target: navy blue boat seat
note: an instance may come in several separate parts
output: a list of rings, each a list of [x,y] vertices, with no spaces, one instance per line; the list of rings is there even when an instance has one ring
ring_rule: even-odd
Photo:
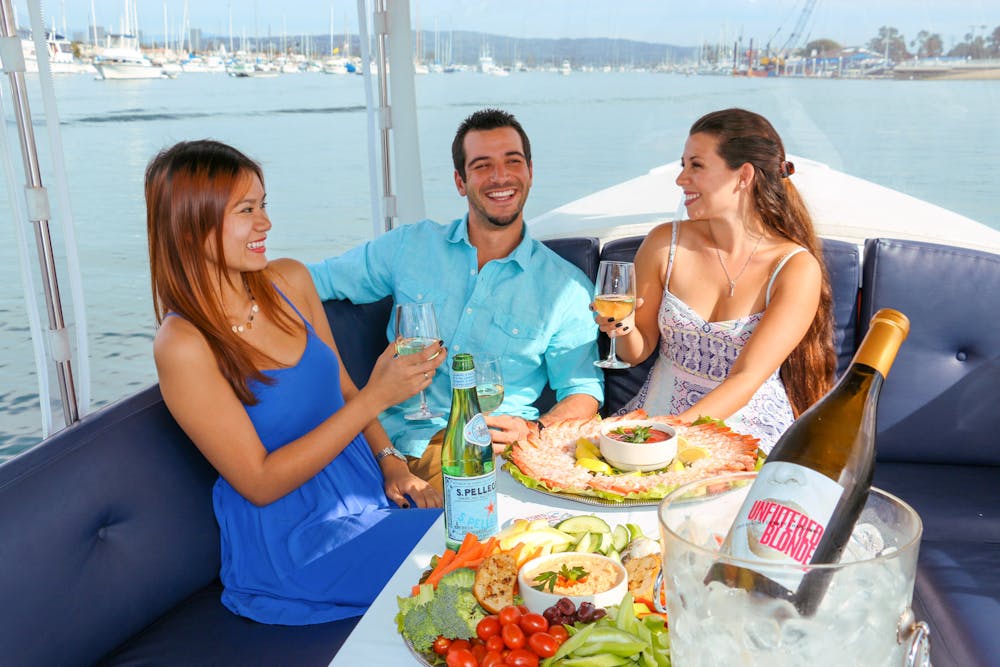
[[[303,628],[264,625],[235,616],[220,604],[218,574],[220,562],[219,533],[212,506],[212,486],[218,475],[172,419],[156,385],[90,415],[0,467],[0,665],[326,665],[336,653],[357,619]]]
[[[939,642],[931,644],[934,667],[996,665],[1000,651],[1000,479],[1000,359],[1000,255],[912,241],[873,239],[865,243],[864,280],[859,321],[865,324],[879,308],[893,307],[908,315],[912,327],[887,378],[879,404],[875,485],[899,496],[914,507],[925,523],[914,601],[919,616],[927,620]]]
[[[861,270],[859,249],[856,244],[830,239],[823,239],[823,255],[833,293],[833,312],[835,324],[835,348],[838,360],[838,375],[849,365],[855,349],[858,318],[858,300]],[[640,365],[624,370],[606,370],[605,404],[603,413],[606,417],[625,406],[630,399],[638,393],[656,358],[654,353]],[[600,260],[615,261],[632,261],[645,236],[634,236],[610,241],[602,249]],[[608,353],[608,338],[602,334],[599,344],[602,356]]]

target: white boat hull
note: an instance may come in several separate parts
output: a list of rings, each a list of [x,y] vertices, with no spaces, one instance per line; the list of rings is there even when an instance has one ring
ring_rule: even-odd
[[[97,70],[100,78],[107,80],[158,79],[166,76],[161,67],[154,66],[150,64],[114,63],[94,63],[94,66]]]

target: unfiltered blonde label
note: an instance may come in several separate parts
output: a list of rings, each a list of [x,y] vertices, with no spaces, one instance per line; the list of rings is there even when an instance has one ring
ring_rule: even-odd
[[[498,528],[496,481],[496,470],[474,477],[457,477],[443,473],[443,481],[447,538],[449,542],[461,543],[467,533],[473,533],[481,541],[497,534]]]
[[[762,467],[735,520],[725,547],[730,556],[766,565],[809,565],[843,492],[843,487],[828,477],[812,469],[794,463],[775,461]],[[752,569],[792,591],[796,590],[805,574],[804,568],[754,568],[748,565]]]

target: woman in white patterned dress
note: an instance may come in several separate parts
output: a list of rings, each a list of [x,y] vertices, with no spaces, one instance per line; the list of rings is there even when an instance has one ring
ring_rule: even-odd
[[[652,372],[627,409],[642,407],[652,414],[675,414],[688,421],[704,415],[723,419],[735,430],[758,437],[762,448],[767,452],[794,418],[831,388],[835,370],[831,290],[810,216],[789,177],[795,169],[786,159],[780,136],[763,116],[741,109],[728,109],[707,114],[693,124],[684,149],[681,172],[676,181],[683,189],[689,221],[662,224],[650,232],[636,253],[637,310],[622,322],[597,317],[601,330],[617,338],[618,356],[636,365],[658,351]]]

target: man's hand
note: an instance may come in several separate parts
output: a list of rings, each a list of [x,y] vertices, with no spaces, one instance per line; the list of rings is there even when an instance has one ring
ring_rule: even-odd
[[[531,434],[538,435],[539,431],[537,422],[530,422],[520,417],[505,415],[491,415],[485,417],[487,424],[490,428],[494,446],[494,454],[499,455],[510,444],[517,441],[524,440]]]

